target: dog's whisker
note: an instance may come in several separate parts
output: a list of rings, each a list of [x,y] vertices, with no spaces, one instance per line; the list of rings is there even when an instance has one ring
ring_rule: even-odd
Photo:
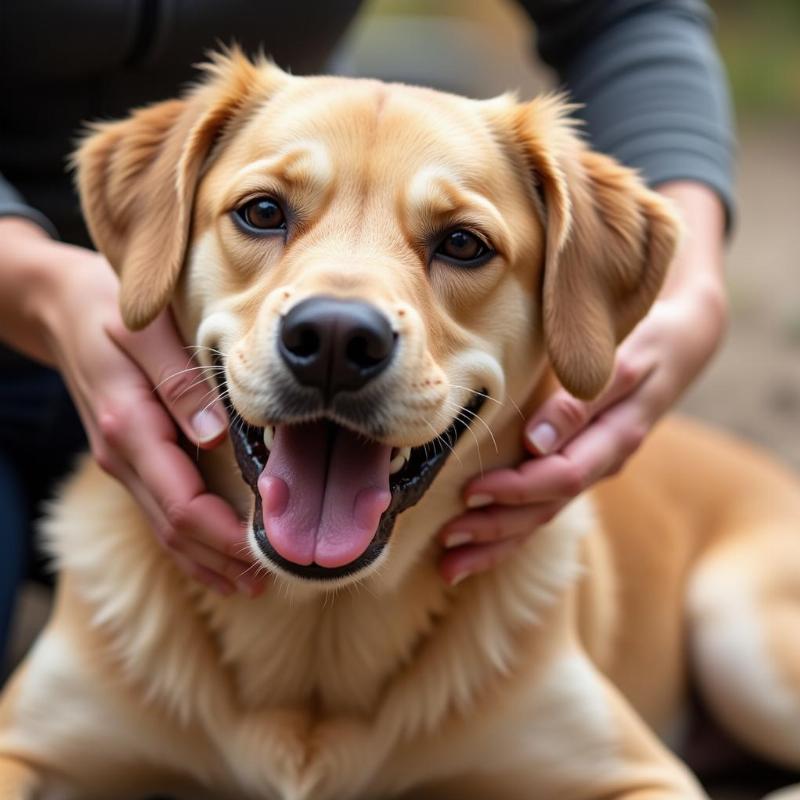
[[[257,577],[261,566],[258,561],[253,561],[253,563],[244,570],[237,576],[237,580],[247,576],[252,573]]]
[[[251,552],[250,548],[250,544],[246,542],[246,543],[242,545],[235,551],[233,555],[237,558],[242,555],[247,554]]]
[[[431,443],[435,443],[438,441],[442,442],[451,452],[451,453],[463,467],[463,462],[459,455],[455,453],[453,446],[447,441],[443,434],[436,434],[436,431],[432,424],[426,419],[426,424],[428,425],[435,435]]]
[[[200,400],[201,404],[205,398],[212,394],[218,396],[215,396],[203,407],[199,413],[204,413],[210,409],[218,399],[221,400],[228,396],[229,392],[227,389],[223,392],[218,394],[218,389],[212,389],[204,394]]]
[[[505,395],[502,401],[497,399],[486,393],[464,386],[452,383],[449,384],[452,388],[464,390],[469,392],[474,395],[479,396],[496,404],[501,407],[505,405],[506,402],[510,403],[520,418],[526,422],[526,418],[516,401],[508,394]]]
[[[459,416],[463,413],[469,415],[469,423],[467,427],[474,437],[476,435],[472,430],[471,421],[479,421],[486,429],[493,443],[493,446],[496,452],[499,453],[499,448],[495,437],[488,423],[477,413],[462,405],[450,400],[444,400],[448,406],[456,409]]]
[[[462,405],[457,404],[453,401],[446,401],[459,409],[459,413],[463,412],[469,415],[470,421],[478,421],[484,426],[492,441],[496,453],[499,453],[499,448],[495,436],[488,423],[477,413]],[[471,424],[467,426],[471,429]]]
[[[208,382],[210,376],[203,375],[199,379],[195,380],[191,383],[176,396],[176,399],[180,399],[193,389],[198,386],[200,386]],[[216,386],[211,388],[216,392],[217,388]]]
[[[504,403],[486,393],[476,390],[466,386],[450,383],[449,385],[453,388],[469,392],[474,395],[481,397],[500,406]]]
[[[223,370],[223,367],[213,366],[207,366],[202,365],[198,366],[188,367],[170,374],[153,387],[154,391],[170,381],[175,379],[182,375],[195,371],[202,370],[206,372],[215,372]]]
[[[204,350],[209,352],[220,356],[224,358],[229,357],[225,353],[215,348],[209,346],[196,344],[194,345],[185,345],[183,349],[199,351]]]
[[[506,394],[505,399],[509,401],[512,405],[521,419],[525,422],[527,421],[525,416],[519,406],[510,395]]]
[[[479,466],[480,476],[484,477],[484,470],[480,446],[478,438],[475,432],[470,424],[466,424],[466,429],[468,430],[474,441]],[[462,412],[469,412],[469,409],[462,406]],[[459,413],[459,418],[461,418],[461,412]],[[473,417],[477,415],[473,415]]]

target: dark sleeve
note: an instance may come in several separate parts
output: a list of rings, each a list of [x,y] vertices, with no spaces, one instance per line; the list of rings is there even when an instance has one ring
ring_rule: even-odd
[[[577,113],[584,119],[592,146],[638,169],[651,186],[678,179],[696,180],[714,189],[725,205],[729,227],[734,211],[733,178],[734,139],[731,108],[726,78],[711,34],[713,16],[704,2],[696,0],[522,0],[537,26],[539,52],[544,61],[553,67],[573,100],[585,106]]]
[[[55,227],[44,214],[26,204],[22,197],[11,184],[7,182],[0,172],[0,217],[14,216],[27,218],[40,226],[52,237],[59,238]]]

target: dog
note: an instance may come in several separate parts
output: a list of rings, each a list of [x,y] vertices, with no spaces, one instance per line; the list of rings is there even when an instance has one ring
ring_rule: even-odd
[[[186,798],[341,800],[352,798],[659,800],[706,797],[690,770],[659,740],[680,720],[690,674],[722,726],[738,740],[777,763],[800,768],[800,539],[800,491],[795,478],[749,448],[687,422],[669,420],[653,433],[622,474],[592,490],[528,538],[513,558],[450,588],[437,576],[435,531],[462,508],[461,487],[477,472],[520,461],[523,419],[559,383],[579,399],[597,396],[611,375],[616,346],[648,311],[675,250],[679,230],[670,208],[630,170],[586,148],[559,97],[475,101],[422,88],[332,77],[294,77],[234,49],[211,59],[200,82],[183,96],[95,127],[75,156],[83,210],[95,243],[119,273],[122,317],[130,328],[142,328],[169,304],[182,334],[217,375],[231,416],[231,443],[198,456],[206,482],[250,519],[249,548],[271,578],[263,597],[219,596],[183,576],[160,547],[131,496],[88,457],[63,488],[44,529],[60,573],[53,617],[3,693],[0,709],[0,796],[4,799],[139,797],[156,791]]]

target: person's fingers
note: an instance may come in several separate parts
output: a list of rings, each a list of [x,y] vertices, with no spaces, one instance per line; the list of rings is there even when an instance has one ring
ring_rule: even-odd
[[[493,567],[523,542],[535,526],[550,520],[574,494],[570,494],[562,500],[530,506],[500,508],[495,506],[477,511],[473,510],[447,524],[440,535],[447,549],[440,562],[440,571],[446,581],[452,585],[470,575]],[[571,464],[581,486],[590,486],[598,480],[618,471],[628,458],[639,446],[649,428],[642,416],[641,404],[634,402],[621,402],[599,416],[563,448],[561,457]],[[553,457],[531,463],[543,465]]]
[[[225,578],[188,558],[178,553],[174,553],[172,557],[178,567],[186,575],[226,596],[233,594],[236,590],[235,586]]]
[[[176,512],[172,520],[174,528],[179,532],[190,531],[192,540],[211,548],[221,555],[236,563],[238,567],[251,565],[254,559],[246,539],[246,529],[230,505],[218,496],[207,492],[203,493],[184,501],[183,512]]]
[[[510,468],[494,470],[469,482],[464,491],[465,501],[468,508],[479,509],[496,503],[515,506],[521,506],[575,496],[583,488],[582,477],[574,463],[559,453],[537,459],[528,459],[515,469]]]
[[[639,447],[649,431],[652,423],[644,417],[644,410],[641,402],[621,402],[597,417],[589,427],[562,449],[563,455],[577,467],[584,486],[590,486],[599,480],[616,473]]]
[[[182,572],[227,596],[237,590],[254,597],[263,590],[263,582],[256,576],[248,573],[253,567],[252,563],[223,556],[200,543],[194,544],[189,536],[181,536],[178,530],[171,537],[166,533],[171,527],[152,495],[130,467],[121,462],[114,465],[114,474],[127,487],[145,513],[157,537]]]
[[[540,455],[547,455],[560,449],[580,431],[585,428],[596,415],[633,392],[647,376],[647,371],[621,351],[618,355],[611,380],[608,385],[598,397],[591,401],[582,401],[572,396],[563,389],[559,390],[546,400],[526,424],[525,443],[532,453]]]
[[[172,442],[155,441],[152,447],[158,447],[157,456],[152,449],[143,454],[135,448],[130,448],[132,465],[143,482],[151,491],[166,521],[160,535],[165,545],[183,552],[182,542],[188,538],[214,550],[229,561],[235,561],[238,568],[251,563],[242,525],[234,510],[220,498],[206,491],[199,473],[182,449]]]
[[[109,331],[112,337],[138,365],[150,380],[162,402],[188,438],[201,447],[213,447],[225,436],[228,426],[227,414],[219,399],[213,377],[219,369],[200,365],[189,355],[180,338],[169,311],[165,311],[142,331],[132,333],[123,329]]]
[[[216,550],[186,536],[178,546],[179,554],[196,566],[203,568],[206,572],[223,578],[238,589],[241,593],[254,597],[261,593],[263,586],[263,582],[255,572],[255,565],[246,563],[226,557]]]
[[[558,500],[553,502],[513,507],[497,505],[475,511],[469,511],[450,521],[441,530],[438,537],[443,546],[450,549],[470,544],[480,544],[525,535],[532,532],[537,527],[548,522],[563,505],[565,500]]]
[[[439,538],[446,550],[439,569],[445,580],[452,584],[471,574],[490,568],[516,548],[538,526],[550,521],[570,499],[595,482],[616,472],[640,445],[658,414],[650,414],[657,403],[658,386],[646,376],[634,392],[596,416],[556,454],[525,462],[516,470],[497,470],[473,481],[466,487],[467,503],[472,509],[449,522],[440,530]]]
[[[155,397],[140,388],[136,391],[130,390],[128,413],[119,405],[116,412],[106,411],[99,421],[103,436],[112,454],[120,454],[137,478],[137,499],[149,509],[149,514],[156,524],[156,532],[161,542],[172,551],[184,553],[191,542],[213,550],[225,561],[225,569],[217,563],[205,565],[226,576],[231,572],[240,573],[253,563],[248,551],[241,522],[232,508],[220,498],[207,492],[197,468],[175,440],[175,430],[166,412]],[[116,475],[131,489],[134,482],[130,475]],[[158,514],[152,510],[153,503],[158,507]]]
[[[142,386],[126,386],[124,397],[110,397],[99,412],[97,422],[102,438],[113,451],[121,456],[151,491],[161,508],[167,513],[172,504],[185,502],[204,491],[204,485],[198,471],[176,441],[176,431],[166,411],[155,397]]]
[[[470,575],[491,569],[518,549],[526,541],[527,536],[520,536],[491,543],[469,545],[446,551],[440,560],[439,571],[446,583],[453,586]]]

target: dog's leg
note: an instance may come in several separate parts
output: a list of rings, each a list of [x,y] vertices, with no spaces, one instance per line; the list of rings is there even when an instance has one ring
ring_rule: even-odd
[[[464,753],[463,774],[417,790],[404,800],[428,798],[439,800],[530,800],[534,798],[557,798],[561,800],[707,800],[707,796],[687,768],[664,747],[627,702],[576,646],[555,658],[541,677],[524,695],[515,695],[515,707],[497,708],[497,716],[471,732],[470,744],[451,740],[448,745]]]
[[[101,668],[106,662],[101,658],[88,658],[84,641],[72,641],[63,630],[50,625],[43,633],[0,697],[0,800],[37,800],[41,797],[115,797],[148,796],[153,788],[173,785],[181,769],[168,760],[182,748],[181,727],[165,716],[148,716],[148,706],[131,700],[123,685],[117,688]]]
[[[29,765],[11,757],[5,756],[0,756],[0,797],[4,800],[36,800],[43,785],[41,776]]]
[[[689,594],[692,653],[703,697],[720,724],[738,741],[768,759],[794,770],[800,769],[800,497],[792,514],[781,493],[776,489],[769,514],[737,520],[737,527],[703,556],[692,577]]]

